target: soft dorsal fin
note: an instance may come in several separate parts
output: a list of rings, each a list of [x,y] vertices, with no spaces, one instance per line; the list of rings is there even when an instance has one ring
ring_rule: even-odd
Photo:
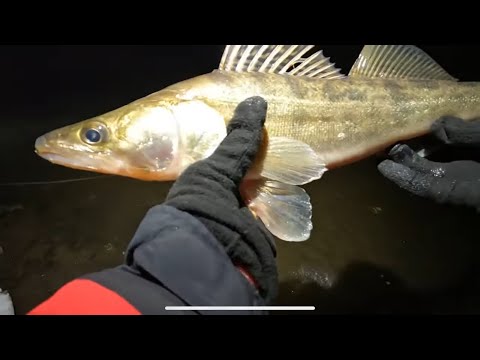
[[[422,50],[412,45],[366,45],[353,66],[349,74],[350,77],[384,78],[397,79],[424,80],[442,80],[459,81],[444,70],[438,63]]]
[[[218,70],[236,72],[256,72],[282,74],[296,76],[302,76],[315,78],[336,79],[345,77],[328,58],[323,55],[323,51],[319,51],[307,57],[303,57],[309,50],[313,49],[314,45],[227,45],[223,54],[221,62]]]

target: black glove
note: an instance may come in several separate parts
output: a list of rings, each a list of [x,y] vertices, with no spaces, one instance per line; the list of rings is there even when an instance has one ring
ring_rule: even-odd
[[[381,162],[378,167],[379,171],[387,178],[402,188],[416,195],[431,199],[440,203],[473,206],[480,212],[480,163],[473,161],[465,160],[446,163],[434,162],[421,157],[406,145],[397,145],[389,153],[392,159]],[[480,121],[465,122],[460,119],[451,117],[446,117],[440,119],[433,124],[432,129],[433,136],[445,144],[452,146],[468,147],[480,151]]]
[[[189,166],[174,184],[167,197],[165,204],[189,213],[201,221],[225,248],[233,263],[245,269],[257,282],[260,294],[268,304],[277,296],[278,280],[274,239],[261,222],[256,219],[244,204],[239,191],[240,184],[254,160],[261,143],[267,108],[266,102],[261,97],[252,97],[239,104],[227,130],[227,136],[214,153],[208,158]]]

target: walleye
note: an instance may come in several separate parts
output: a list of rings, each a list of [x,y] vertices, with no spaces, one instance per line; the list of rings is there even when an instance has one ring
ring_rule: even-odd
[[[347,76],[320,51],[313,52],[314,45],[227,45],[219,65],[213,72],[180,82],[103,115],[55,130],[38,138],[35,145],[37,154],[53,163],[74,168],[150,181],[173,181],[190,165],[211,155],[226,135],[226,127],[238,103],[253,95],[267,99],[268,107],[264,144],[256,161],[241,187],[242,198],[276,238],[288,241],[304,241],[310,238],[312,209],[309,196],[301,186],[321,178],[327,171],[367,157],[395,143],[428,133],[432,122],[443,116],[455,116],[468,120],[480,117],[480,83],[461,83],[450,75],[426,53],[412,45],[366,45]]]

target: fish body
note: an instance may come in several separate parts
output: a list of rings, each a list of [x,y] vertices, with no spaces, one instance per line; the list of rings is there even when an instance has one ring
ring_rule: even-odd
[[[360,160],[392,144],[428,133],[432,123],[443,116],[454,116],[468,120],[480,117],[480,83],[459,83],[417,47],[409,46],[385,45],[365,46],[348,76],[344,76],[321,52],[304,57],[313,46],[297,45],[228,45],[220,65],[215,71],[180,82],[103,115],[55,130],[38,138],[36,144],[36,153],[51,162],[74,168],[132,177],[141,180],[165,181],[174,180],[190,165],[211,155],[226,135],[226,128],[240,102],[251,96],[262,96],[268,103],[265,140],[257,160],[242,186],[242,195],[250,208],[278,238],[289,241],[303,241],[308,239],[312,230],[311,217],[312,208],[307,194],[300,186],[321,178],[326,171]]]
[[[179,99],[200,101],[219,112],[226,121],[231,119],[236,106],[250,94],[262,96],[268,103],[268,112],[265,126],[270,137],[285,137],[297,140],[307,144],[314,150],[329,169],[345,165],[369,156],[377,151],[402,140],[406,140],[428,133],[433,122],[443,116],[455,116],[467,120],[480,117],[480,83],[471,82],[463,83],[441,80],[374,79],[364,78],[322,79],[259,73],[240,73],[216,71],[174,85],[152,96],[160,99],[169,93]],[[209,121],[198,116],[198,121]]]

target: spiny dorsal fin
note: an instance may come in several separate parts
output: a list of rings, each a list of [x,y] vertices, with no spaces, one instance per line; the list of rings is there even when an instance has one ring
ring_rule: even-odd
[[[426,53],[420,49],[412,45],[366,45],[353,66],[349,74],[350,77],[384,78],[397,79],[424,80],[442,80],[459,81],[448,73]]]
[[[314,45],[227,45],[223,54],[219,70],[237,72],[253,72],[270,73],[330,79],[346,77],[335,66],[335,64],[330,62],[330,59],[324,56],[322,51],[318,51],[312,55],[305,58],[304,55],[314,47]]]

